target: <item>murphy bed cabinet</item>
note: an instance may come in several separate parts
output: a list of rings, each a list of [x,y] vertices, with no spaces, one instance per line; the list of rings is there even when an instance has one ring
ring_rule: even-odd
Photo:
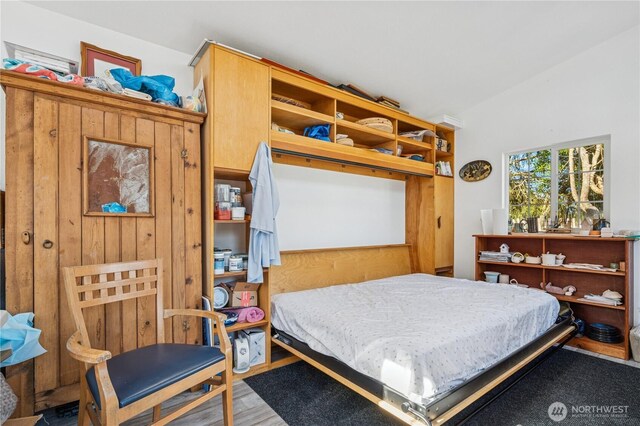
[[[589,324],[601,322],[615,326],[619,329],[624,339],[621,343],[604,343],[593,340],[586,336],[573,338],[568,344],[586,350],[623,359],[629,359],[630,352],[629,339],[630,328],[633,323],[633,283],[634,271],[633,258],[634,240],[623,238],[582,237],[569,235],[537,234],[512,234],[510,235],[476,235],[476,261],[475,276],[476,280],[485,281],[484,271],[493,271],[508,275],[519,282],[541,291],[540,282],[550,282],[559,287],[573,285],[577,290],[573,296],[551,294],[561,301],[568,302],[576,318],[584,321],[587,328]],[[613,272],[566,268],[561,266],[547,266],[538,264],[516,263],[507,263],[477,260],[480,251],[499,251],[499,246],[504,243],[508,244],[511,252],[528,253],[534,257],[546,252],[566,255],[565,263],[589,263],[607,266],[611,263],[625,262],[625,270]],[[603,305],[581,299],[586,293],[600,294],[609,289],[623,294],[623,304],[618,306]]]
[[[35,312],[35,327],[43,330],[39,341],[48,352],[36,358],[6,369],[7,380],[20,399],[14,416],[27,416],[35,411],[77,400],[79,393],[80,364],[73,360],[66,351],[66,341],[76,331],[67,304],[61,273],[61,267],[143,259],[164,258],[164,307],[169,308],[200,308],[202,270],[200,126],[205,115],[8,71],[0,71],[0,81],[6,94],[6,308],[11,314]],[[153,188],[154,214],[150,216],[89,216],[83,214],[82,183],[83,146],[85,137],[103,138],[153,146],[155,170]],[[130,300],[90,309],[85,315],[93,348],[104,348],[114,354],[155,343],[155,304]],[[191,316],[165,321],[166,341],[201,343],[201,322]]]
[[[249,222],[214,221],[214,184],[228,183],[251,190],[248,176],[259,142],[265,142],[270,145],[274,162],[278,163],[406,181],[406,243],[412,245],[412,271],[452,275],[453,268],[453,177],[435,176],[435,161],[449,161],[453,170],[454,144],[454,131],[364,99],[285,69],[215,44],[207,44],[197,54],[193,82],[204,81],[208,115],[202,131],[203,174],[204,283],[203,294],[212,298],[215,284],[226,279],[247,279],[244,273],[213,274],[213,253],[223,234],[233,228],[246,243]],[[265,281],[259,289],[259,307],[265,311],[266,319],[257,325],[270,335],[270,308],[269,273],[265,270]],[[417,141],[401,136],[400,132],[429,129],[448,141],[450,149],[443,151],[436,149],[433,137],[425,137],[424,141]],[[303,136],[304,128],[316,124],[331,124],[330,143]],[[389,133],[358,124],[358,120],[372,117],[386,117],[393,123],[393,131]],[[252,367],[243,377],[259,373],[288,361],[272,359],[271,351],[267,348],[267,364]],[[355,142],[354,148],[336,143],[336,133],[348,134]],[[424,155],[424,161],[415,161],[396,155],[398,146],[405,153],[418,153]],[[385,155],[371,150],[377,147],[391,149],[395,155]],[[291,130],[294,134],[280,132],[272,128],[272,122]],[[238,324],[227,329],[233,331],[255,326],[251,324]],[[294,103],[277,101],[286,98],[295,99]]]

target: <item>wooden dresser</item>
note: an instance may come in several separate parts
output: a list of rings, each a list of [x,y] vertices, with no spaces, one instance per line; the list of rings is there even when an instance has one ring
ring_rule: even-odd
[[[79,365],[67,355],[65,347],[67,340],[75,330],[70,316],[60,272],[60,267],[160,257],[164,259],[165,308],[198,308],[201,304],[202,265],[201,250],[201,203],[200,124],[204,121],[205,115],[112,94],[67,85],[7,71],[0,71],[0,81],[6,93],[6,224],[7,308],[10,313],[35,312],[35,327],[42,330],[40,342],[48,352],[34,360],[7,369],[7,379],[21,400],[15,415],[24,416],[36,411],[78,399]],[[83,216],[82,183],[83,140],[85,136],[153,145],[155,157],[154,194],[155,214],[150,217]],[[87,316],[92,347],[105,348],[115,354],[155,342],[155,332],[152,328],[156,308],[143,302],[94,308]],[[201,341],[201,324],[195,319],[179,318],[164,325],[169,341],[195,343]]]
[[[578,237],[570,235],[536,234],[514,234],[510,235],[476,235],[476,280],[485,281],[484,271],[493,271],[508,275],[519,282],[541,291],[540,282],[551,282],[555,285],[561,287],[572,285],[578,289],[574,296],[554,295],[558,300],[569,302],[576,318],[581,319],[587,324],[601,322],[615,326],[620,330],[624,338],[623,342],[614,344],[602,343],[585,337],[576,337],[568,343],[573,346],[599,353],[628,360],[630,354],[629,341],[629,331],[633,321],[633,258],[634,240],[623,238]],[[522,263],[507,263],[479,260],[478,255],[480,251],[499,251],[499,246],[505,242],[512,252],[526,253],[538,257],[541,253],[566,254],[565,263],[588,263],[608,266],[612,263],[625,262],[625,270],[613,272],[566,268],[561,266],[550,266]],[[601,294],[608,289],[616,291],[623,295],[623,304],[618,306],[610,306],[579,299],[588,293]]]

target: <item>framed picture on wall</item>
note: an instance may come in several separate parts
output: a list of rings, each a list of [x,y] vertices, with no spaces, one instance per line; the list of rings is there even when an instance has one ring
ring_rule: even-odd
[[[92,216],[137,216],[148,217],[153,216],[154,198],[154,160],[153,146],[134,144],[102,138],[85,137],[83,149],[83,194],[84,214]]]
[[[137,76],[141,75],[141,69],[142,63],[140,59],[135,58],[117,53],[113,51],[107,50],[85,42],[81,42],[81,61],[82,59],[81,72],[81,76],[93,76],[104,77],[106,71],[115,68],[121,68],[128,69],[133,75]]]

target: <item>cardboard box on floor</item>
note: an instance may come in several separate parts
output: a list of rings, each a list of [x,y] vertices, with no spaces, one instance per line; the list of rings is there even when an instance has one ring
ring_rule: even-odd
[[[237,282],[231,289],[231,294],[229,306],[233,308],[258,306],[258,289],[261,284],[255,283]]]

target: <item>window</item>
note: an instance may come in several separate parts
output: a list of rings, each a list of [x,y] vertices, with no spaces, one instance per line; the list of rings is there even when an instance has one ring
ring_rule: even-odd
[[[608,215],[605,152],[609,139],[600,137],[524,152],[511,153],[507,157],[507,172],[509,212],[511,220],[515,223],[527,218],[537,217],[539,229],[546,229],[549,223],[556,223],[573,228],[579,227],[584,219],[594,220]]]

